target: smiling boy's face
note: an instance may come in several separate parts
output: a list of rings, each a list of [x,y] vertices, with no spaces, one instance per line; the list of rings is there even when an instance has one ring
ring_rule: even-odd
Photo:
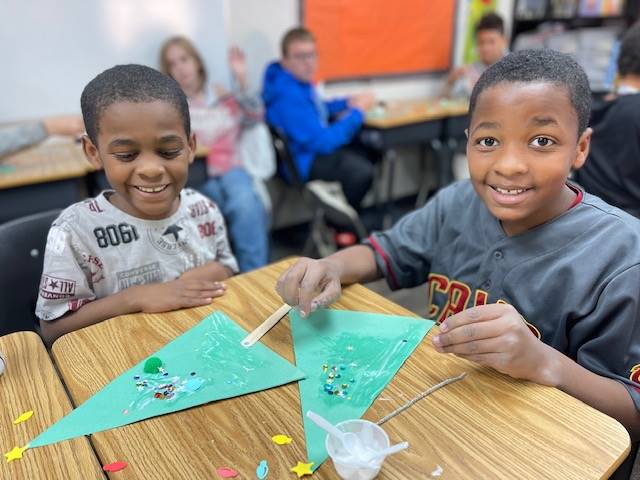
[[[566,211],[575,199],[575,194],[565,183],[571,168],[581,168],[588,153],[591,129],[587,130],[578,137],[578,120],[576,111],[571,102],[566,89],[550,83],[518,83],[502,82],[486,89],[479,95],[472,117],[468,133],[467,152],[471,179],[478,194],[492,214],[500,220],[507,235],[516,235],[552,219]]]
[[[170,103],[161,101],[145,102],[117,102],[107,107],[99,116],[98,146],[94,145],[87,137],[83,137],[83,147],[88,158],[95,166],[104,168],[108,180],[115,193],[108,198],[111,203],[132,216],[152,220],[167,218],[177,210],[180,201],[179,194],[186,183],[189,164],[194,160],[195,136],[187,137],[180,112]]]

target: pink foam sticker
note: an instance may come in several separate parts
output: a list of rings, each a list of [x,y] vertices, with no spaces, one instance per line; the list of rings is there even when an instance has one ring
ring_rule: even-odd
[[[117,461],[103,466],[103,470],[107,472],[116,472],[121,470],[127,467],[129,465],[125,462],[121,461]]]
[[[238,472],[231,468],[227,467],[221,467],[217,469],[217,473],[220,477],[225,478],[234,478],[238,476]]]

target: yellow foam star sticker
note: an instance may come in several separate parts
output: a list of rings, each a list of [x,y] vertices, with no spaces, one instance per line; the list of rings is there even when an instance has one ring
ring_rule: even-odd
[[[292,442],[292,438],[286,435],[280,434],[276,435],[275,435],[271,438],[273,442],[279,445],[291,444]]]
[[[19,447],[17,446],[15,447],[10,451],[4,454],[8,463],[12,461],[17,459],[21,459],[23,455],[23,452],[27,450],[29,448],[28,444],[23,447]]]
[[[313,473],[312,469],[311,468],[314,464],[314,462],[308,463],[298,462],[296,466],[291,468],[290,471],[296,473],[298,477],[299,478],[300,478],[305,475],[312,475]]]
[[[27,420],[32,416],[34,412],[32,411],[27,411],[23,413],[12,422],[16,425],[23,422]]]

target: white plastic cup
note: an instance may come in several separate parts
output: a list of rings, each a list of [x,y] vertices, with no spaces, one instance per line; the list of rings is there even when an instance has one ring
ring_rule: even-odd
[[[4,373],[6,366],[6,361],[2,352],[0,352],[0,376]]]
[[[377,476],[386,457],[379,457],[367,462],[360,461],[345,450],[341,441],[330,434],[326,436],[325,443],[326,449],[340,478],[344,480],[371,480]],[[390,443],[387,433],[378,425],[369,421],[357,419],[344,421],[335,426],[343,432],[351,432],[357,435],[361,443],[369,454],[388,448]]]

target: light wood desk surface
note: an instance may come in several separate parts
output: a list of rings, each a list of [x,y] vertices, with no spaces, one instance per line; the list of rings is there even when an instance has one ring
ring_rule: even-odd
[[[410,442],[410,449],[387,459],[379,479],[427,479],[438,464],[445,470],[442,478],[457,479],[509,478],[528,479],[594,479],[607,477],[623,460],[629,450],[629,435],[619,423],[558,390],[513,379],[449,355],[438,354],[430,345],[429,336],[423,341],[364,417],[376,421],[430,385],[465,371],[469,376],[436,392],[385,424],[392,443],[405,440]],[[277,388],[218,402],[92,435],[92,442],[101,458],[129,461],[125,478],[215,478],[215,468],[227,465],[241,472],[241,478],[254,478],[258,461],[267,459],[272,479],[296,478],[288,469],[306,457],[297,383]],[[114,378],[192,326],[216,308],[222,310],[247,330],[253,329],[281,304],[273,288],[279,275],[291,263],[290,259],[229,280],[227,293],[208,307],[161,314],[138,314],[116,318],[64,336],[55,343],[52,351],[75,403],[80,404]],[[405,315],[412,313],[357,284],[346,289],[336,308]],[[288,320],[283,320],[263,338],[264,344],[288,360],[294,361]],[[311,478],[336,479],[336,473],[328,460]],[[295,439],[291,445],[277,446],[269,439],[276,434],[286,434]]]
[[[19,332],[0,337],[0,348],[7,360],[7,369],[0,379],[0,442],[3,454],[18,446],[22,447],[42,431],[71,411],[72,407],[67,395],[48,354],[39,336],[33,332]],[[86,438],[78,438],[71,441],[24,451],[22,458],[7,463],[4,456],[0,457],[0,478],[5,479],[104,479],[99,462]],[[19,415],[28,410],[33,410],[34,414],[30,419],[17,425],[12,424]]]
[[[12,172],[5,168],[0,169],[0,189],[8,188],[67,179],[82,177],[93,169],[83,154],[81,146],[71,142],[46,143],[26,149],[5,158],[1,161],[0,165],[13,167]]]
[[[468,102],[464,100],[415,99],[413,100],[405,100],[391,101],[387,102],[385,107],[372,109],[367,115],[365,121],[365,126],[375,128],[385,129],[434,120],[439,120],[454,116],[458,116],[465,115],[468,110]]]

